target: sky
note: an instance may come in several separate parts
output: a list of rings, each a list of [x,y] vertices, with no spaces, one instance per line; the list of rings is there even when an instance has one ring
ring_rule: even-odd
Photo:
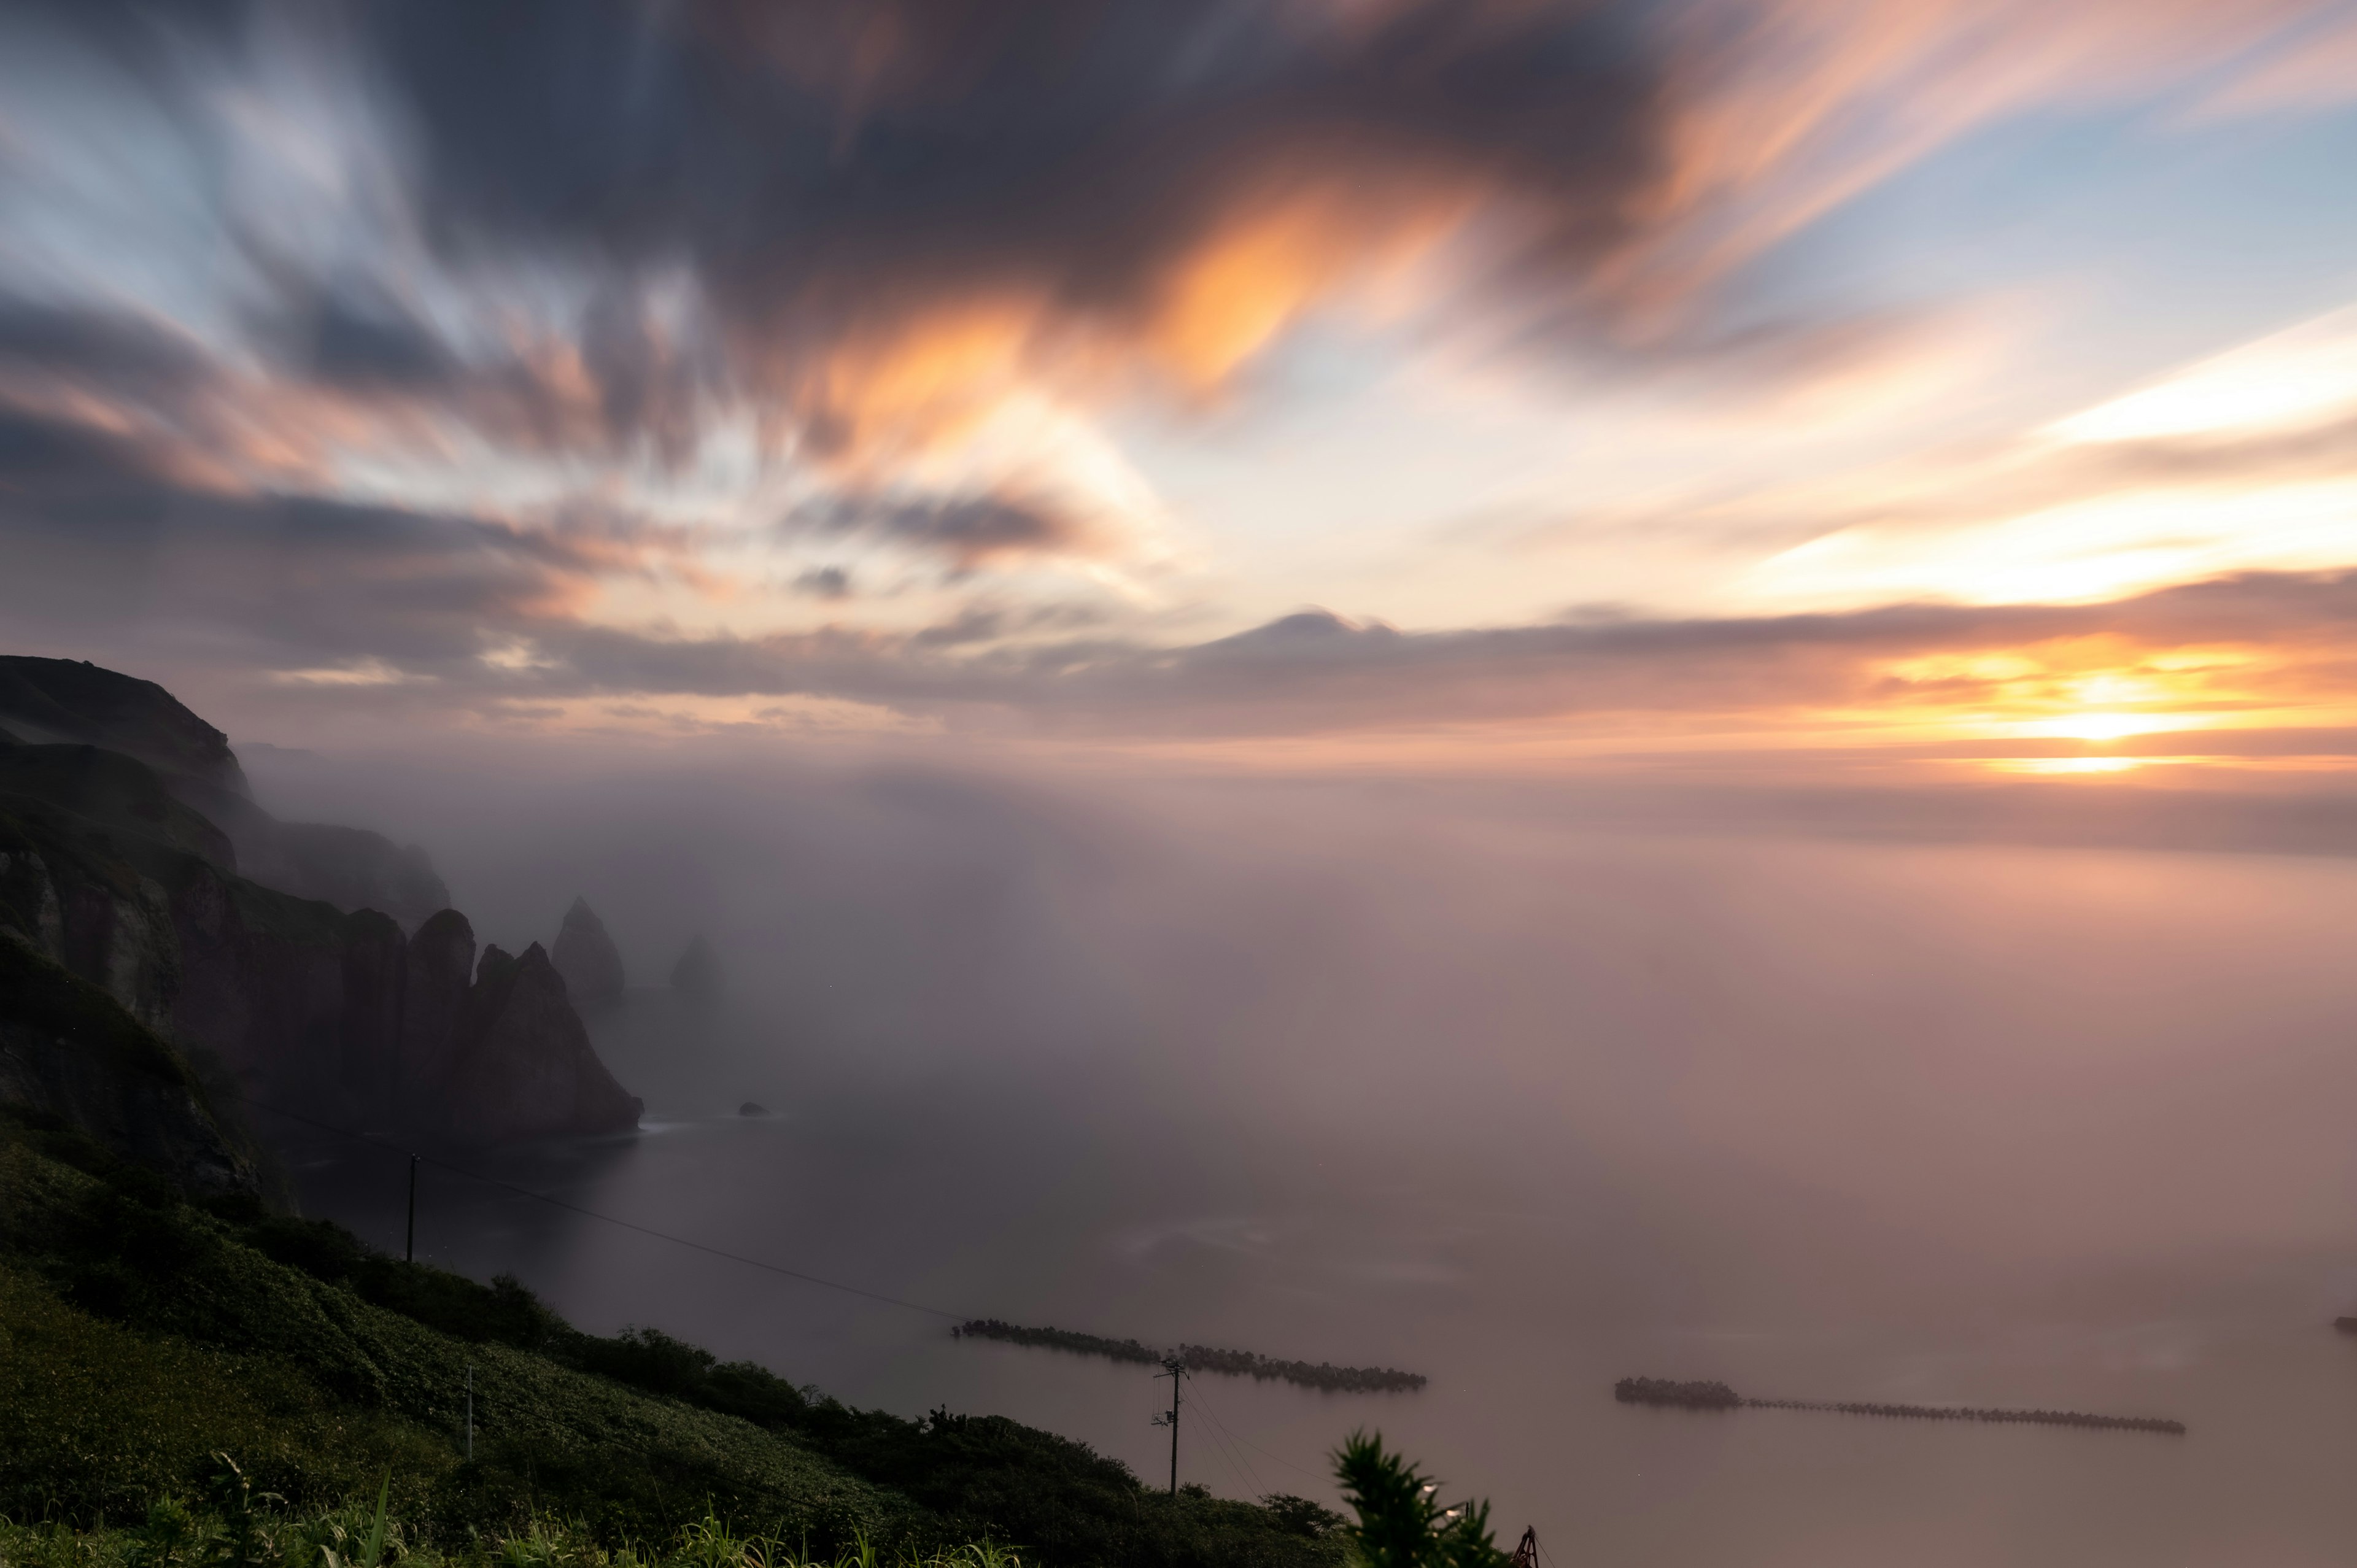
[[[361,746],[481,735],[630,746],[714,736],[983,748],[1222,769],[1657,774],[1706,767],[1799,782],[2134,781],[2309,791],[2357,755],[2357,5],[2300,0],[897,0],[312,4],[11,0],[0,7],[0,632],[13,650],[90,659],[161,680],[243,740]]]

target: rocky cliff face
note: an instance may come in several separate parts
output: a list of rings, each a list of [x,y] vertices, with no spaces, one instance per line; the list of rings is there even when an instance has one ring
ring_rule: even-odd
[[[410,940],[406,954],[404,1010],[394,1068],[394,1101],[408,1119],[416,1120],[431,1116],[452,1079],[460,1043],[463,1015],[475,968],[476,940],[468,918],[455,909],[444,909],[425,922]]]
[[[336,1074],[340,1084],[372,1105],[392,1105],[398,1087],[400,1053],[407,986],[407,942],[395,920],[377,911],[363,908],[348,918],[343,933]]]
[[[35,743],[82,743],[143,762],[163,779],[245,796],[246,780],[224,733],[205,723],[161,686],[81,661],[0,655],[0,725],[20,741]]]
[[[411,927],[448,903],[448,892],[421,849],[395,845],[381,834],[358,828],[281,822],[256,804],[225,735],[186,708],[160,686],[80,661],[0,656],[0,736],[39,752],[78,747],[145,764],[176,805],[202,823],[218,844],[203,851],[211,860],[272,889],[350,908],[374,908]]]
[[[487,949],[462,1012],[461,1042],[447,1099],[453,1109],[453,1130],[462,1136],[478,1138],[623,1131],[635,1127],[643,1105],[617,1083],[595,1053],[577,1013],[569,1002],[565,981],[537,942],[512,959],[494,946]]]
[[[577,897],[567,912],[549,959],[565,980],[570,996],[579,1004],[604,1004],[620,1000],[626,986],[621,957],[601,920],[582,897]]]
[[[270,887],[348,908],[380,908],[410,928],[449,903],[448,890],[422,848],[399,846],[377,832],[346,826],[281,822],[254,808],[228,814],[242,875]]]
[[[218,1069],[251,1099],[371,1126],[394,1121],[420,1132],[486,1140],[610,1131],[634,1123],[638,1108],[597,1058],[555,971],[537,946],[494,975],[475,976],[475,936],[457,910],[430,914],[409,938],[389,915],[291,897],[237,875],[224,837],[139,761],[90,746],[21,746],[0,739],[0,939],[89,986],[136,1026]],[[85,1125],[165,1142],[170,1092],[127,1078],[103,1056],[81,1060],[75,1036],[19,1015],[31,1005],[0,984],[0,1027],[14,1056],[0,1075],[0,1099]]]
[[[256,1192],[257,1183],[252,1160],[216,1120],[209,1099],[185,1058],[100,988],[78,978],[37,951],[18,929],[0,928],[0,1109],[81,1130],[130,1158],[165,1174],[192,1196]]]

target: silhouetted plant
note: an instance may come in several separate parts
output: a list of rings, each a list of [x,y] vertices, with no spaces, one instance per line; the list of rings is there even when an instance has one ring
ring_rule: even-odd
[[[1501,1568],[1508,1560],[1491,1538],[1487,1500],[1470,1500],[1446,1509],[1437,1500],[1439,1485],[1399,1455],[1384,1449],[1379,1434],[1353,1433],[1333,1457],[1345,1500],[1358,1513],[1358,1523],[1346,1527],[1345,1535],[1368,1568]]]

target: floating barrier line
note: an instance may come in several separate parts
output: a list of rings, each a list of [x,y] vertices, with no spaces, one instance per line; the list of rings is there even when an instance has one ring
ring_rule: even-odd
[[[1792,1410],[1910,1419],[2056,1425],[2091,1429],[2138,1431],[2182,1436],[2188,1430],[2182,1422],[2166,1418],[2115,1416],[2064,1411],[1938,1406],[1861,1402],[1819,1402],[1746,1398],[1723,1382],[1714,1380],[1686,1381],[1638,1377],[1620,1380],[1613,1391],[1620,1402],[1703,1411],[1750,1408]]]

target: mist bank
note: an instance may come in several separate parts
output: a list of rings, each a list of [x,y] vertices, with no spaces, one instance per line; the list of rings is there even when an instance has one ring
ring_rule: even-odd
[[[708,933],[734,989],[694,1050],[662,1045],[675,1003],[640,986],[599,1037],[655,1116],[827,1107],[826,1136],[883,1148],[989,1144],[1027,1202],[1092,1207],[1060,1186],[1057,1157],[1200,1175],[1210,1208],[1170,1225],[1216,1252],[1263,1246],[1221,1230],[1222,1207],[1299,1239],[1284,1217],[1415,1207],[1425,1193],[1508,1213],[1544,1190],[1613,1262],[1548,1288],[1616,1312],[1777,1298],[1869,1314],[1883,1292],[1968,1304],[2034,1281],[2201,1251],[2257,1252],[2340,1245],[2355,1190],[2341,1151],[2357,1069],[2332,1045],[2352,1002],[2337,949],[2353,872],[2342,858],[1844,839],[1760,830],[1756,819],[1637,830],[1552,784],[1120,777],[1098,768],[911,766],[904,754],[686,748],[580,767],[587,753],[481,746],[449,763],[255,754],[263,795],[427,843],[487,940],[509,943],[554,929],[577,895],[598,910],[630,973],[659,977],[695,932]],[[1411,1267],[1448,1278],[1468,1266],[1444,1245]],[[1054,1301],[997,1308],[1010,1321],[1055,1321]]]
[[[1606,1560],[1889,1562],[1935,1541],[1945,1563],[2076,1564],[2124,1552],[2235,1562],[2255,1518],[2304,1541],[2346,1540],[2347,1507],[2328,1457],[2348,1446],[2318,1321],[2357,1310],[2345,1109],[2357,1092],[2342,936],[2354,884],[2341,858],[1859,842],[1745,831],[1629,832],[1549,787],[1164,778],[834,751],[520,752],[489,743],[357,769],[301,757],[320,810],[428,845],[487,940],[544,937],[585,896],[610,936],[630,983],[593,1025],[600,1052],[650,1106],[629,1146],[510,1153],[484,1172],[734,1252],[975,1318],[1108,1326],[1144,1343],[1244,1346],[1428,1372],[1428,1389],[1365,1412],[1448,1475],[1483,1477],[1501,1513]],[[955,1342],[924,1320],[428,1175],[419,1246],[479,1277],[512,1269],[587,1330],[651,1323],[722,1354],[808,1369],[844,1395],[911,1419],[948,1400],[1074,1436],[1157,1477],[1169,1459],[1147,1367]],[[2169,1412],[2201,1430],[2190,1444],[1934,1421],[1640,1419],[1598,1394],[1628,1369],[1686,1366],[1764,1391],[1856,1391],[1921,1405]],[[1336,1437],[1331,1397],[1285,1384],[1202,1378],[1205,1417],[1181,1438],[1181,1477],[1256,1497],[1215,1452],[1213,1423],[1313,1471]],[[398,1245],[404,1173],[390,1156],[317,1178],[320,1208]],[[732,984],[707,1006],[662,983],[693,934],[705,931]]]

